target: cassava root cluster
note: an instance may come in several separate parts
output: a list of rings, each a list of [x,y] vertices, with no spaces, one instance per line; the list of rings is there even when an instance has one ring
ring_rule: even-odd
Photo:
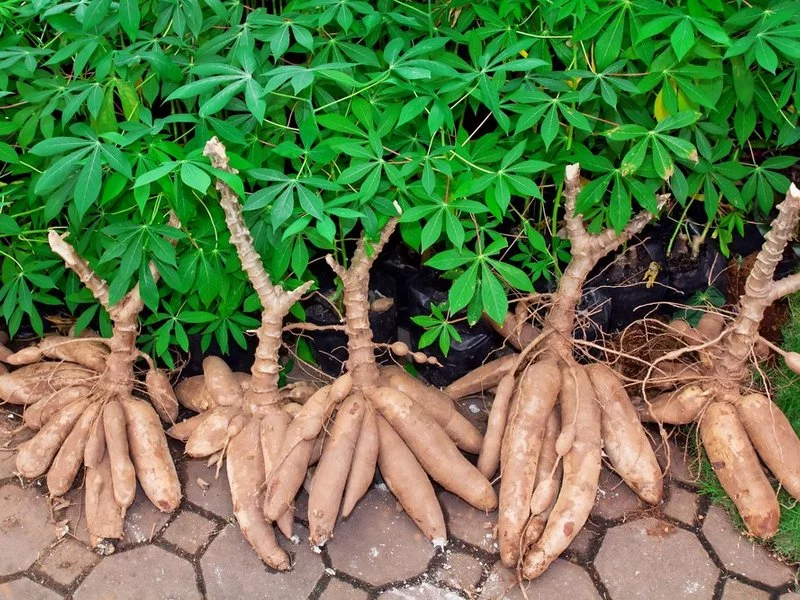
[[[537,578],[568,547],[585,523],[595,502],[603,450],[616,473],[645,501],[655,505],[662,500],[662,474],[652,447],[618,375],[604,365],[581,366],[573,357],[573,333],[576,311],[584,282],[599,260],[643,229],[653,215],[639,213],[620,234],[608,230],[595,236],[588,233],[574,207],[581,183],[577,164],[566,168],[564,191],[567,234],[571,243],[572,258],[562,276],[541,330],[528,323],[522,314],[509,314],[504,323],[496,326],[522,352],[495,360],[450,385],[445,391],[455,398],[497,386],[477,467],[485,477],[493,477],[499,469],[500,477],[498,532],[501,560],[506,567],[518,568],[525,579]]]
[[[108,286],[61,236],[52,231],[49,236],[50,246],[79,277],[108,312],[113,323],[112,338],[48,335],[38,344],[15,353],[3,352],[3,361],[21,368],[0,376],[0,400],[24,407],[23,420],[25,425],[37,433],[17,449],[16,470],[22,477],[34,479],[45,474],[50,496],[61,496],[71,488],[80,470],[85,465],[85,511],[91,542],[96,546],[106,539],[121,539],[125,514],[135,498],[137,480],[150,501],[160,510],[170,512],[178,507],[181,496],[180,485],[159,417],[172,422],[177,416],[178,404],[167,376],[152,365],[152,361],[135,347],[138,314],[143,307],[137,284],[120,302],[111,306],[108,300]],[[134,362],[144,357],[150,365],[145,381],[146,401],[135,396]],[[158,274],[151,264],[154,279]]]
[[[733,501],[751,534],[761,538],[769,538],[777,532],[780,510],[776,494],[762,467],[759,457],[784,489],[795,499],[800,499],[800,442],[787,418],[753,379],[754,369],[768,344],[759,335],[758,330],[767,307],[777,300],[800,289],[800,273],[774,280],[775,270],[783,255],[784,248],[795,233],[800,216],[800,191],[792,184],[781,204],[745,284],[744,294],[739,298],[737,315],[731,320],[714,313],[705,314],[696,328],[681,320],[672,321],[660,336],[668,336],[678,347],[653,360],[641,382],[646,404],[642,411],[643,420],[666,424],[698,423],[702,445],[724,489]],[[795,357],[790,352],[786,357],[789,368],[798,366]]]

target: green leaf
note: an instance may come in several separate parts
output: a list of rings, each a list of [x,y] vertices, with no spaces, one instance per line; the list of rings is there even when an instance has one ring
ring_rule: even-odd
[[[670,40],[672,47],[676,54],[679,60],[683,59],[695,44],[694,28],[692,24],[691,20],[688,16],[680,20],[673,30],[670,36]]]
[[[86,148],[63,157],[54,163],[43,172],[36,184],[34,189],[35,193],[40,195],[49,193],[63,185],[75,171],[78,164],[90,150]]]
[[[181,181],[186,185],[194,189],[203,194],[206,193],[211,183],[211,178],[207,173],[195,165],[188,162],[183,162],[181,166],[180,175]]]
[[[132,41],[136,40],[140,22],[139,0],[119,0],[119,16],[120,24],[125,32]]]
[[[474,260],[475,256],[472,252],[451,249],[436,254],[426,261],[425,265],[439,270],[446,271],[460,267]]]
[[[522,291],[529,292],[533,292],[533,286],[528,276],[520,269],[512,265],[493,259],[488,259],[489,263],[510,286]]]
[[[76,206],[79,216],[83,217],[87,211],[96,201],[99,195],[102,181],[101,171],[100,156],[99,151],[95,150],[89,157],[87,161],[84,165],[77,179],[74,194]]]
[[[454,281],[448,295],[450,310],[454,314],[467,306],[475,294],[477,283],[478,263],[475,262],[462,274]]]
[[[55,137],[41,141],[35,145],[29,150],[32,154],[44,157],[58,155],[68,151],[83,147],[92,143],[91,141],[82,138],[68,137]]]
[[[150,310],[155,311],[158,309],[159,301],[159,293],[154,279],[146,263],[144,262],[140,265],[139,272],[139,289],[143,302]]]
[[[547,113],[541,126],[541,135],[547,149],[548,149],[558,133],[560,125],[559,124],[557,108],[554,104]]]
[[[595,43],[595,57],[598,69],[604,69],[610,65],[618,56],[621,49],[624,27],[624,21],[625,11],[621,11],[605,29]]]
[[[653,139],[652,143],[654,166],[659,176],[665,180],[669,180],[672,175],[674,168],[673,163],[668,151],[657,139]]]
[[[91,0],[83,13],[83,22],[82,22],[84,30],[88,30],[95,27],[101,23],[106,16],[112,0]]]
[[[502,323],[508,309],[508,301],[503,287],[499,280],[492,272],[489,268],[484,265],[481,278],[481,298],[484,310],[489,317],[498,323]]]
[[[616,177],[611,193],[608,212],[609,221],[611,225],[617,233],[621,232],[630,220],[632,214],[631,199],[618,177]]]
[[[778,66],[778,59],[777,55],[771,47],[759,36],[755,44],[755,58],[759,65],[769,72],[774,74]]]
[[[166,162],[158,167],[137,177],[134,183],[134,188],[147,185],[160,179],[171,173],[176,167],[178,163],[172,162]]]

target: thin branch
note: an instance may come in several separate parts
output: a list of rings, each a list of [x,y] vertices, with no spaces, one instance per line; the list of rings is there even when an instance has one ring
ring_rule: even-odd
[[[381,232],[378,240],[372,243],[362,234],[358,241],[357,246],[351,261],[351,265],[348,271],[358,271],[362,273],[369,270],[396,228],[398,221],[397,217],[393,217],[387,223]],[[372,253],[368,255],[367,251],[368,243]]]
[[[48,236],[49,244],[54,253],[61,257],[68,268],[77,274],[81,282],[89,289],[100,304],[108,311],[110,311],[109,295],[109,291],[107,283],[95,273],[86,260],[81,257],[76,251],[72,245],[64,240],[70,234],[66,233],[60,235],[51,229]]]

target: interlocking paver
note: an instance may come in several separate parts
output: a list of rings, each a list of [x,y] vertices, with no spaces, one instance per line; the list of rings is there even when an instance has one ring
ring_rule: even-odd
[[[181,466],[180,471],[186,497],[190,502],[223,518],[229,518],[233,516],[233,509],[225,467],[220,470],[219,478],[215,478],[216,469],[207,467],[205,461],[197,460],[187,460]]]
[[[616,520],[640,511],[647,506],[622,480],[619,476],[604,467],[601,472],[599,486],[594,507],[591,514],[593,518],[601,518],[609,520]]]
[[[649,430],[654,433],[654,438],[656,441],[656,454],[660,464],[663,468],[667,466],[667,448],[669,451],[669,466],[668,473],[670,478],[685,483],[695,485],[697,484],[697,476],[693,474],[696,470],[696,464],[692,460],[691,456],[683,446],[677,444],[671,440],[665,446],[660,440],[656,429],[652,428]]]
[[[568,547],[580,560],[584,561],[588,560],[593,545],[599,534],[592,527],[588,522]]]
[[[24,489],[9,483],[0,488],[0,576],[9,575],[27,568],[35,562],[55,538],[55,527],[49,516],[47,501],[37,489],[30,487]]]
[[[373,488],[364,497],[349,518],[337,524],[333,539],[328,543],[328,550],[334,568],[375,585],[380,585],[409,578],[424,572],[434,552],[434,547],[413,522],[400,508],[393,495],[387,489]]]
[[[687,525],[693,525],[695,520],[697,510],[698,500],[697,495],[673,484],[670,489],[670,497],[663,507],[663,513],[668,516]]]
[[[123,547],[150,541],[156,537],[166,524],[170,517],[170,513],[162,512],[153,505],[139,486],[133,503],[127,511],[124,524],[123,539],[119,546]]]
[[[730,519],[723,509],[717,506],[712,506],[709,510],[703,525],[703,532],[722,562],[729,570],[757,581],[773,586],[781,586],[792,580],[793,572],[788,566],[774,558],[763,546],[753,543],[737,531]]]
[[[445,515],[447,528],[449,535],[488,551],[497,551],[498,547],[494,532],[497,522],[497,511],[487,513],[477,510],[456,496],[448,492],[443,492],[438,495]]]
[[[68,586],[81,574],[100,560],[99,556],[90,550],[83,544],[70,537],[65,537],[54,546],[41,561],[39,566],[42,572],[62,585]]]
[[[313,552],[307,543],[308,531],[303,528],[296,528],[301,541],[294,546],[278,533],[279,542],[284,549],[294,555],[294,566],[292,571],[280,573],[266,567],[261,561],[235,525],[229,525],[212,542],[201,560],[201,567],[209,600],[226,600],[234,598],[273,600],[306,598],[314,588],[324,569],[321,557]]]
[[[125,552],[118,553],[105,558],[98,564],[80,585],[74,595],[75,600],[107,600],[111,597],[115,600],[199,600],[201,597],[197,589],[194,570],[191,564],[175,555],[153,545],[148,545]]]
[[[581,567],[562,559],[557,559],[542,576],[533,581],[524,583],[525,593],[520,589],[515,571],[503,567],[499,562],[494,566],[481,591],[480,600],[521,600],[537,598],[548,599],[570,598],[568,600],[599,600],[600,597],[588,573]]]
[[[163,535],[163,539],[175,545],[190,554],[194,554],[208,541],[209,537],[216,527],[216,524],[201,516],[187,510],[183,510],[169,526]]]
[[[405,586],[385,592],[377,597],[381,600],[462,600],[462,596],[456,592],[435,586],[434,584],[426,582],[420,584]]]
[[[337,579],[331,579],[319,598],[322,600],[365,600],[368,596],[366,591],[353,587],[347,583]]]
[[[0,584],[0,598],[11,600],[58,600],[62,598],[59,594],[32,581],[23,577],[6,583]]]
[[[436,576],[438,580],[448,585],[468,592],[472,592],[479,581],[484,570],[484,565],[481,560],[473,556],[459,552],[447,551],[445,562],[436,570]]]
[[[768,600],[770,597],[770,593],[751,586],[734,579],[729,579],[725,582],[721,600]]]
[[[716,581],[719,573],[698,539],[691,533],[668,523],[654,518],[644,518],[611,528],[607,532],[594,563],[612,598],[646,598],[653,600],[683,598],[712,598]]]

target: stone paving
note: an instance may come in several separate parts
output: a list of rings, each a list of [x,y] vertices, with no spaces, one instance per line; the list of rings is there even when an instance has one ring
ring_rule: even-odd
[[[317,555],[306,544],[305,492],[298,498],[296,540],[279,539],[296,560],[293,571],[280,575],[263,566],[233,523],[231,502],[223,472],[218,480],[202,462],[183,459],[174,447],[186,498],[174,515],[161,514],[140,495],[130,509],[125,536],[112,554],[103,557],[89,549],[81,508],[82,490],[74,490],[55,507],[48,501],[42,481],[26,485],[13,474],[13,448],[26,434],[16,431],[20,419],[4,410],[0,412],[0,599],[85,600],[298,599],[353,600],[521,599],[700,599],[747,600],[795,598],[797,572],[739,534],[723,511],[696,494],[678,449],[673,449],[666,503],[659,507],[646,509],[616,476],[606,470],[590,521],[565,554],[538,581],[519,587],[515,573],[499,565],[494,534],[496,515],[479,513],[446,492],[440,492],[450,536],[446,549],[435,551],[382,485],[374,486],[351,517],[337,526],[335,539]]]

